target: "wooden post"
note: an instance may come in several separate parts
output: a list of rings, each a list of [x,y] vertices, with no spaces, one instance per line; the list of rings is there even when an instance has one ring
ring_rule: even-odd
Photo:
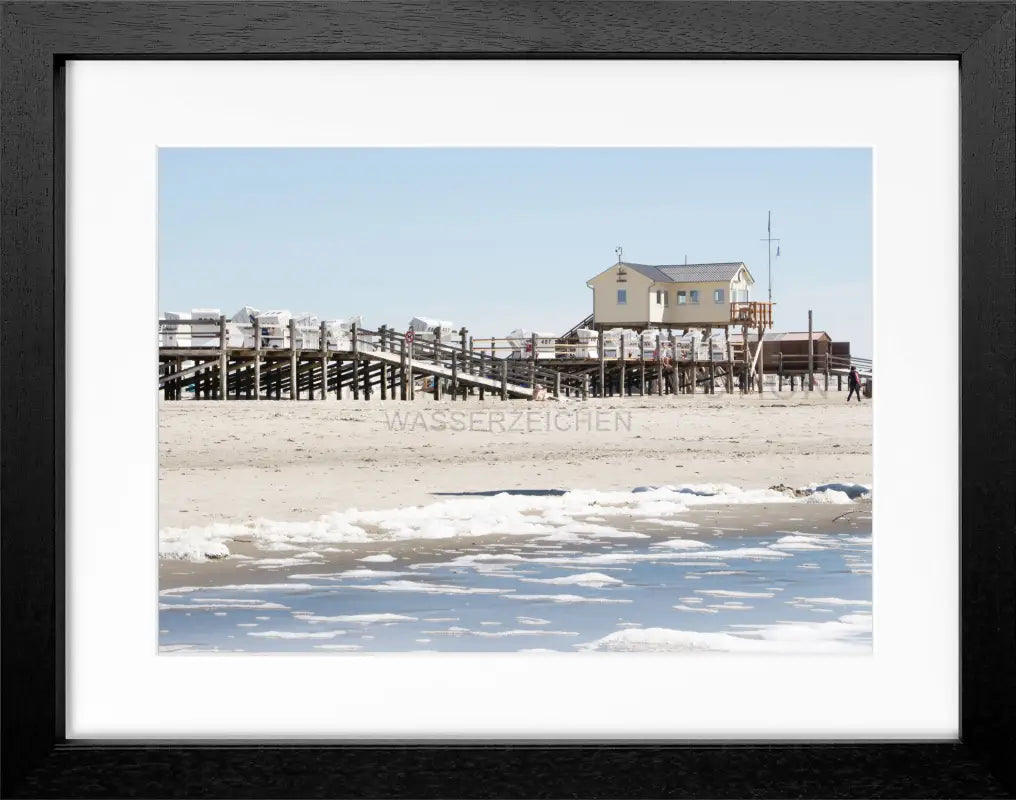
[[[467,364],[467,372],[474,375],[477,374],[477,367],[474,352],[474,348],[473,337],[468,337]],[[463,393],[465,398],[466,393],[473,394],[475,390],[471,387],[464,387]],[[462,331],[466,332],[465,327]],[[482,388],[481,391],[481,400],[482,398]]]
[[[502,359],[501,364],[501,399],[504,401],[508,399],[507,390],[507,374],[508,368],[507,359]]]
[[[534,332],[531,336],[530,344],[531,352],[529,378],[529,384],[532,391],[531,399],[535,399],[537,346],[537,337]]]
[[[708,349],[709,371],[709,381],[707,393],[711,394],[715,394],[715,369],[714,356],[712,342],[711,328],[706,328],[706,340]]]
[[[639,351],[640,373],[640,396],[645,396],[646,392],[646,376],[645,353],[645,343],[642,335],[640,332],[639,341]]]
[[[556,371],[555,374],[554,397],[559,399],[561,390],[561,375],[560,371]]]
[[[748,392],[750,388],[749,383],[750,355],[751,357],[750,347],[748,337],[747,326],[742,326],[743,355],[743,359],[741,379],[741,393],[744,394]]]
[[[363,372],[362,376],[363,384],[363,400],[370,400],[371,390],[371,383],[370,379],[371,363],[365,354],[362,359],[363,367]]]
[[[729,325],[725,330],[725,338],[727,362],[727,382],[727,394],[733,394],[733,373],[734,365],[732,348],[732,344],[729,337]]]
[[[454,401],[458,399],[458,351],[453,351],[451,355],[451,400]]]
[[[808,390],[812,392],[814,385],[814,358],[813,335],[813,329],[812,310],[808,310]]]
[[[790,391],[793,392],[795,391],[795,375],[792,373],[790,376]]]
[[[622,398],[626,396],[626,338],[623,330],[619,336],[619,348],[618,352],[619,360],[619,393]]]
[[[783,383],[783,355],[782,350],[779,354],[778,361],[778,391],[782,391]]]
[[[389,397],[394,400],[396,397],[396,387],[398,380],[398,371],[393,365],[389,365],[388,371],[389,377]],[[392,329],[388,329],[389,351],[394,354],[396,352],[395,347],[395,331]]]
[[[664,355],[662,337],[662,331],[658,330],[656,336],[656,347],[655,351],[657,366],[657,379],[656,392],[658,396],[662,396],[663,392],[663,361]]]
[[[226,329],[226,319],[224,315],[219,315],[219,339],[220,343],[219,350],[219,400],[226,401],[228,393],[228,363]]]
[[[354,400],[358,400],[360,395],[359,388],[358,376],[359,358],[358,325],[354,322],[351,326],[351,338],[352,360],[351,386]]]
[[[254,320],[254,340],[255,346],[254,369],[254,400],[260,400],[261,388],[262,344],[261,325],[260,318],[258,315]]]
[[[379,361],[380,373],[380,392],[382,400],[386,400],[388,396],[388,375],[387,362],[382,359]],[[383,325],[379,327],[380,343],[380,348],[381,352],[387,352],[388,325]]]
[[[692,345],[689,350],[689,391],[693,396],[696,392],[697,378],[697,353],[698,345],[693,332],[692,337]]]
[[[837,374],[837,391],[840,392],[842,391],[842,376],[841,374]]]
[[[599,395],[601,398],[605,396],[605,353],[604,332],[602,328],[598,329],[598,347],[599,369]]]
[[[341,358],[336,358],[336,396],[337,400],[341,400],[343,391],[343,363]]]
[[[328,356],[327,325],[323,320],[320,325],[321,366],[322,383],[321,386],[321,400],[327,400],[328,368]]]
[[[485,365],[486,359],[485,351],[481,350],[478,357],[479,359],[479,375],[483,377],[487,377],[487,370]],[[479,397],[480,401],[484,401],[485,391],[482,383],[479,387]],[[470,348],[472,353],[473,342],[472,337],[470,340]]]
[[[433,353],[435,365],[440,365],[440,359],[441,335],[441,329],[439,325],[435,332],[435,337],[433,343]],[[433,377],[433,397],[435,401],[440,399],[441,395],[441,380],[436,373]]]
[[[400,399],[404,401],[408,399],[407,392],[407,347],[405,338],[403,335],[400,345],[400,354],[401,380]]]
[[[670,348],[671,354],[671,373],[666,381],[666,389],[672,394],[678,394],[678,350],[674,346],[674,328],[666,328],[666,347]]]
[[[298,359],[296,345],[296,320],[290,317],[289,324],[290,362],[290,400],[299,400],[298,383]]]
[[[415,379],[413,373],[413,360],[415,348],[414,341],[410,341],[408,347],[408,396],[410,400],[415,400]]]
[[[825,355],[824,372],[824,389],[827,393],[829,389],[830,370],[828,350]]]
[[[761,396],[764,390],[764,334],[765,330],[761,322],[759,324],[759,336],[757,358],[758,368],[757,372],[758,378],[758,391]]]
[[[587,401],[589,393],[589,375],[585,373],[582,377],[582,388],[581,386],[582,399]]]

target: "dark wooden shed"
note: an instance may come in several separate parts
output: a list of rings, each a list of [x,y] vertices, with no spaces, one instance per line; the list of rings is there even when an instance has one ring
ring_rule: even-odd
[[[766,372],[773,372],[779,367],[782,354],[784,372],[797,371],[807,371],[808,351],[808,332],[773,332],[766,334],[763,345],[764,368]],[[832,339],[825,331],[812,331],[814,361],[816,370],[823,369],[826,354],[831,353]]]

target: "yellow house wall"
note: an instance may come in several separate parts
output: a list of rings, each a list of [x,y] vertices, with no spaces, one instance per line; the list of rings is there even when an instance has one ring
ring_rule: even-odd
[[[619,283],[616,277],[616,269],[612,268],[589,281],[594,297],[594,324],[612,326],[645,325],[650,313],[650,305],[649,288],[652,283],[650,279],[632,269],[627,269],[627,281]],[[627,293],[627,303],[623,305],[616,304],[617,289],[625,289]]]
[[[666,308],[662,303],[662,297],[660,303],[657,302],[657,292],[662,290],[663,286],[655,285],[649,289],[649,323],[661,323],[665,312]],[[673,297],[668,299],[672,301]]]
[[[670,296],[669,305],[663,316],[663,324],[678,327],[693,325],[723,325],[729,323],[730,313],[730,298],[731,284],[727,282],[705,282],[696,284],[692,283],[671,284],[667,285]],[[690,299],[692,289],[699,291],[699,302],[695,304],[689,301],[684,304],[677,304],[677,294],[679,290],[685,292]],[[724,300],[721,304],[714,302],[713,295],[715,289],[724,289]],[[661,283],[658,288],[665,288]]]

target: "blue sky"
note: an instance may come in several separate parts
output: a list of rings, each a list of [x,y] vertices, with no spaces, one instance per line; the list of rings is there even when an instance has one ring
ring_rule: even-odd
[[[782,238],[781,257],[772,259],[776,330],[806,330],[808,308],[814,311],[815,327],[851,344],[855,355],[872,356],[872,169],[869,149],[485,148],[407,149],[170,149],[160,150],[159,197],[160,311],[216,306],[229,315],[243,305],[314,312],[324,319],[362,314],[366,326],[392,325],[401,328],[415,315],[449,319],[478,337],[501,336],[517,326],[560,333],[591,312],[592,293],[584,282],[616,261],[614,247],[622,245],[625,260],[651,264],[744,261],[757,279],[753,299],[765,299],[767,285],[766,214],[773,211],[773,235]]]

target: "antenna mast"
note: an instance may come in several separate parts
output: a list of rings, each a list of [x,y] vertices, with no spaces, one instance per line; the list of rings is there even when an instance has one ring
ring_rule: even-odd
[[[771,236],[771,211],[768,211],[767,236],[759,241],[767,241],[768,259],[768,302],[772,304],[772,243],[777,242],[777,258],[781,254],[779,249],[780,239]]]

